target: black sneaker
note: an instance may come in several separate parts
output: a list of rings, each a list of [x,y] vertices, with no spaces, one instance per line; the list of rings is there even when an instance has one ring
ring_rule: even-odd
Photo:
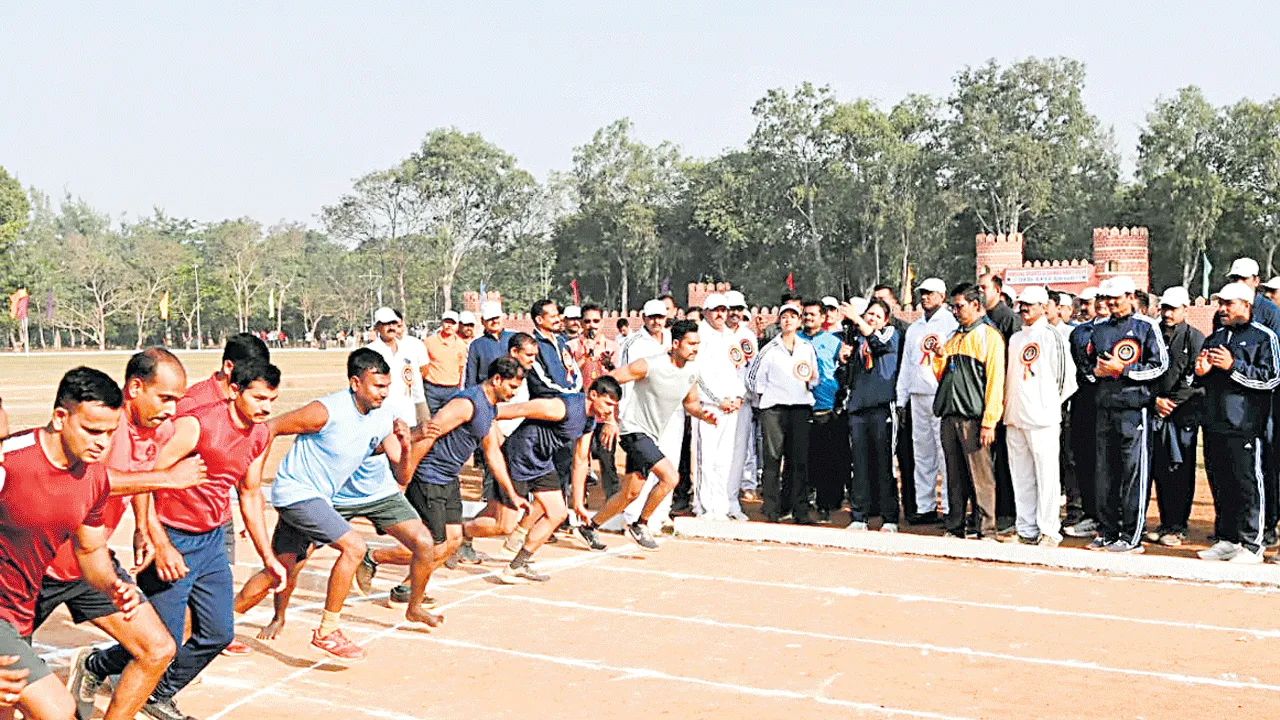
[[[1270,548],[1280,545],[1280,539],[1275,528],[1270,528],[1265,531],[1263,537],[1263,546]]]
[[[106,682],[106,678],[94,673],[86,667],[86,662],[96,649],[91,646],[78,648],[71,660],[67,688],[76,703],[76,712],[78,720],[89,720],[94,713],[95,707],[94,701],[98,692]]]
[[[638,521],[627,526],[627,533],[631,538],[634,541],[644,549],[652,551],[659,549],[659,546],[653,538],[647,524]]]
[[[176,706],[174,699],[160,699],[152,696],[147,701],[142,709],[142,714],[154,720],[199,720],[184,713]]]
[[[472,564],[481,564],[481,560],[472,545],[471,541],[464,541],[459,547],[456,554],[458,558],[461,562]]]
[[[590,550],[595,551],[602,551],[607,550],[607,545],[600,541],[597,532],[595,528],[587,525],[579,525],[573,529],[572,536]]]
[[[397,585],[390,591],[389,598],[390,603],[397,604],[407,604],[409,601],[411,589],[409,585]]]
[[[937,511],[930,511],[928,512],[911,514],[907,516],[908,523],[912,525],[934,525],[942,521]]]
[[[829,523],[830,519],[831,511],[824,508],[822,508],[817,510],[817,516],[818,522],[823,523]]]
[[[366,597],[371,594],[373,587],[372,583],[377,571],[378,565],[372,560],[372,550],[366,550],[364,557],[358,567],[354,578],[357,590],[359,594]]]

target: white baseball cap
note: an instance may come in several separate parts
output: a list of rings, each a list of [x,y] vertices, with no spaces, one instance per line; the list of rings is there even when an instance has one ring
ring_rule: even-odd
[[[1169,288],[1160,296],[1159,305],[1163,307],[1185,307],[1191,305],[1189,294],[1186,288],[1181,286],[1174,286]]]
[[[722,307],[726,309],[730,308],[730,303],[725,295],[718,293],[712,293],[705,298],[702,304],[703,310],[709,310]]]
[[[927,292],[937,293],[946,295],[946,283],[939,278],[935,277],[931,277],[926,279],[918,285],[916,289],[918,293]]]
[[[1034,285],[1023,289],[1017,298],[1017,302],[1028,304],[1047,304],[1049,300],[1048,293],[1044,287]]]
[[[501,302],[491,301],[487,301],[481,304],[481,320],[486,321],[496,318],[503,317],[503,312]]]
[[[563,314],[566,319],[574,319],[582,317],[582,312],[580,306],[575,305],[571,305],[566,307]]]
[[[385,306],[377,309],[374,314],[374,322],[377,324],[389,324],[399,322],[401,319],[394,309]]]
[[[746,308],[746,302],[743,293],[735,290],[729,290],[724,295],[731,308]]]
[[[856,314],[860,315],[864,314],[869,306],[869,302],[868,299],[861,297],[853,297],[849,299],[849,303],[853,306]]]
[[[657,316],[667,316],[667,308],[663,300],[654,299],[645,302],[642,309],[642,315],[646,317]]]
[[[1093,301],[1097,296],[1098,292],[1098,288],[1094,286],[1090,286],[1083,289],[1078,296],[1079,299],[1087,301]]]
[[[742,312],[742,320],[750,320],[754,317],[754,313],[749,308],[745,306],[741,308]]]
[[[444,312],[441,317],[441,321],[446,321],[459,322],[459,316],[457,312],[450,310]]]
[[[477,320],[475,314],[470,311],[462,311],[459,316],[459,321],[461,325],[477,325]]]
[[[803,314],[802,307],[798,302],[792,301],[788,301],[779,308],[779,317],[783,313],[788,311],[793,312],[799,316]]]
[[[1236,277],[1247,278],[1259,275],[1259,267],[1257,262],[1250,258],[1239,258],[1233,262],[1227,274],[1227,278]]]
[[[1132,278],[1128,276],[1117,276],[1104,280],[1101,284],[1097,292],[1097,296],[1113,298],[1136,293],[1136,286]]]
[[[831,296],[824,296],[821,300],[821,304],[825,307],[838,308],[840,307],[840,303],[835,297]]]
[[[1273,277],[1262,284],[1262,286],[1267,288],[1271,290],[1280,290],[1280,276],[1275,276],[1277,277]]]
[[[1218,293],[1214,294],[1213,299],[1224,301],[1242,300],[1251,304],[1255,301],[1255,293],[1253,289],[1241,282],[1232,282],[1224,286]]]
[[[1063,292],[1059,293],[1058,292],[1057,301],[1059,305],[1071,305],[1073,302],[1073,297],[1071,293]]]

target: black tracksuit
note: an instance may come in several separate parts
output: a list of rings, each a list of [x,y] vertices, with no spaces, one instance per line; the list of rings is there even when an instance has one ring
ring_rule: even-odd
[[[1073,525],[1086,518],[1097,521],[1097,507],[1095,487],[1092,476],[1096,455],[1096,379],[1088,359],[1094,325],[1104,319],[1098,318],[1082,323],[1074,328],[1069,338],[1069,346],[1077,372],[1077,391],[1072,397],[1070,403],[1070,441],[1075,470],[1070,476],[1063,475],[1064,490],[1068,498],[1067,511],[1064,525]]]
[[[1245,325],[1219,327],[1205,342],[1204,349],[1226,347],[1234,357],[1234,366],[1228,371],[1213,366],[1206,374],[1197,377],[1195,383],[1206,390],[1203,412],[1205,463],[1215,503],[1219,539],[1242,544],[1247,551],[1261,552],[1265,509],[1263,466],[1263,441],[1269,425],[1272,393],[1280,382],[1280,345],[1274,332],[1259,323],[1253,322]]]
[[[1196,460],[1196,440],[1199,423],[1198,413],[1204,393],[1203,388],[1193,386],[1195,360],[1204,345],[1205,338],[1198,330],[1184,322],[1172,327],[1161,324],[1161,330],[1169,356],[1169,369],[1155,382],[1155,397],[1173,401],[1178,406],[1169,417],[1161,417],[1157,411],[1153,418],[1152,473],[1157,495],[1162,532],[1182,533],[1186,531],[1194,495]]]
[[[993,458],[996,486],[996,515],[1002,531],[1012,523],[1016,514],[1014,495],[1006,442],[1006,425],[1002,421],[997,424],[995,441],[991,447]],[[994,307],[987,310],[988,321],[999,330],[1007,346],[1012,335],[1021,330],[1023,324],[1021,318],[1003,299]]]

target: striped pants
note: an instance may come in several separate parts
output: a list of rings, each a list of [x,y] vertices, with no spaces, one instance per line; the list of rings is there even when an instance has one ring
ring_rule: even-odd
[[[1233,436],[1206,432],[1204,436],[1205,467],[1214,499],[1219,539],[1240,544],[1250,552],[1257,553],[1261,550],[1265,510],[1262,458],[1262,442],[1259,438]]]
[[[1147,409],[1123,409],[1099,407],[1097,411],[1095,472],[1097,512],[1103,538],[1110,543],[1120,539],[1132,545],[1140,544],[1145,525],[1145,512],[1150,498],[1151,420]]]

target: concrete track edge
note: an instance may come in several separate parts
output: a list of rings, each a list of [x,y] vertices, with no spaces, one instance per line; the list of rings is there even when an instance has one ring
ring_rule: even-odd
[[[1280,587],[1280,564],[1246,565],[1186,558],[1140,554],[1113,554],[1076,548],[1050,548],[1017,544],[996,543],[903,533],[859,532],[833,528],[756,522],[718,522],[678,516],[675,520],[675,535],[680,537],[835,548],[893,555],[911,555],[1039,566],[1068,570],[1093,571],[1131,577],[1158,578],[1210,583],[1233,583]]]

